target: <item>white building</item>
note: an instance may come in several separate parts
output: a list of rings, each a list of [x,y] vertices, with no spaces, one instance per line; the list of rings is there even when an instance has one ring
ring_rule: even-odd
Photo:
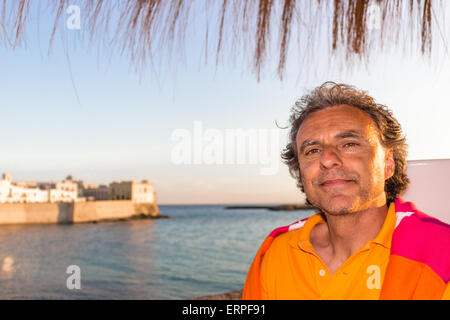
[[[6,203],[7,201],[7,199],[10,193],[10,182],[4,179],[4,174],[2,180],[0,180],[0,203]]]
[[[110,192],[111,200],[131,200],[137,203],[153,203],[156,199],[154,189],[152,184],[145,180],[140,182],[132,181],[127,181],[118,183],[114,182],[110,184]]]
[[[26,182],[14,183],[10,174],[3,174],[3,177],[0,181],[0,203],[25,203],[48,202],[72,202],[77,201],[78,193],[78,185],[72,181],[69,177],[62,182],[56,183],[45,183],[41,184]]]
[[[3,177],[0,181],[0,203],[25,203],[44,202],[48,202],[48,197],[49,195],[47,191],[39,189],[36,184],[28,183],[15,184],[12,182],[12,178],[10,174],[3,174]],[[27,187],[32,186],[34,187]]]
[[[49,202],[76,202],[78,197],[78,184],[72,180],[72,176],[68,176],[64,181],[54,184],[49,190]]]
[[[21,193],[22,191],[22,198],[23,198],[25,203],[48,202],[49,196],[48,192],[46,190],[42,190],[38,188],[31,188],[19,187],[17,188],[22,188]],[[15,202],[17,201],[12,201]]]
[[[75,182],[70,175],[64,181],[56,183],[13,182],[11,174],[3,174],[3,178],[0,181],[0,203],[34,203],[39,202],[43,203],[48,202],[52,203],[61,202],[77,202],[89,200],[130,200],[137,203],[152,203],[156,202],[156,195],[152,184],[146,180],[139,182],[136,181],[116,182],[111,183],[109,187],[102,185],[85,185],[81,182]],[[85,197],[78,197],[82,194]]]

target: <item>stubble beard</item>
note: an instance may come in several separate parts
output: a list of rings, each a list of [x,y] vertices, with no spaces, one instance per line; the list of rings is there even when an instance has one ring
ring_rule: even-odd
[[[367,203],[367,198],[363,195],[357,196],[354,195],[350,196],[340,196],[329,198],[319,202],[318,207],[325,213],[329,215],[335,216],[339,216],[350,215],[361,211],[367,208],[367,204],[365,207],[364,204]]]
[[[353,194],[345,195],[340,194],[334,195],[328,195],[323,197],[309,193],[306,188],[305,191],[308,200],[311,204],[320,209],[324,213],[333,216],[339,216],[350,215],[361,211],[367,209],[370,205],[371,192],[360,188],[359,192]]]

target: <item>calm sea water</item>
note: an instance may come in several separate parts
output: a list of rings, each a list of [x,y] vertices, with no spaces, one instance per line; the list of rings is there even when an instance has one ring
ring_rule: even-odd
[[[285,225],[311,215],[313,211],[225,210],[223,205],[184,206],[161,206],[160,212],[172,218],[168,219],[93,224],[0,226],[0,299],[181,299],[225,292],[242,288],[248,269],[257,250],[267,234],[276,227]],[[70,274],[66,273],[68,265],[78,265],[81,272],[81,289],[67,289],[66,281]]]

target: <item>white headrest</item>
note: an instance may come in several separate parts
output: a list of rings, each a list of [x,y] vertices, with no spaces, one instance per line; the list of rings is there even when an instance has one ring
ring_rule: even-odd
[[[442,160],[416,160],[408,161],[407,170],[407,174],[411,182],[409,187],[405,193],[401,197],[405,200],[413,202],[419,210],[450,225],[450,159],[444,159]]]

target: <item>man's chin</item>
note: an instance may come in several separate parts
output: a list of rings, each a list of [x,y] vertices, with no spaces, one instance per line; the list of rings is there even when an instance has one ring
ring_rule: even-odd
[[[325,201],[321,201],[314,205],[321,209],[324,213],[335,216],[339,216],[349,214],[357,211],[357,206],[355,201],[349,197],[341,196],[337,197],[334,197]]]

